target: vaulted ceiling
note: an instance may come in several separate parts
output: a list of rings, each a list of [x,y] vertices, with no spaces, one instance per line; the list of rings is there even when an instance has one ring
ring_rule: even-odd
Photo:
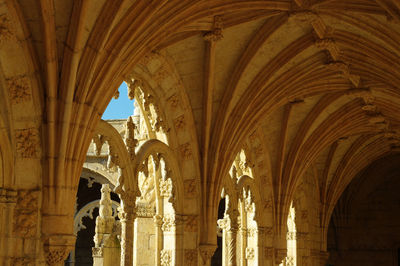
[[[209,191],[203,191],[205,205],[217,204],[222,177],[227,173],[238,150],[257,132],[265,149],[259,156],[265,158],[265,165],[270,165],[268,174],[272,180],[277,214],[286,212],[299,177],[311,166],[315,167],[315,174],[318,179],[321,202],[328,214],[346,186],[359,171],[375,160],[397,149],[400,137],[400,87],[400,0],[347,0],[243,1],[197,1],[85,0],[81,1],[49,0],[6,0],[1,2],[14,25],[20,29],[19,39],[30,43],[25,55],[31,59],[31,72],[40,73],[35,78],[47,121],[46,153],[50,161],[48,170],[50,183],[65,184],[71,176],[78,177],[93,131],[117,87],[144,55],[152,52],[161,54],[172,62],[184,86],[196,126],[197,144],[202,159],[199,163],[202,183],[216,185]],[[70,168],[68,176],[62,172],[64,168]],[[67,158],[78,158],[73,163]]]

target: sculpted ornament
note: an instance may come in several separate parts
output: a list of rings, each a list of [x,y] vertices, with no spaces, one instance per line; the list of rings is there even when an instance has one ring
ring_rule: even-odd
[[[165,215],[162,220],[163,220],[163,223],[161,227],[162,231],[167,232],[172,232],[175,226],[175,216],[170,214],[171,215]]]
[[[185,197],[190,198],[196,197],[197,196],[197,192],[196,181],[195,179],[187,179],[189,180],[184,180],[184,185]]]
[[[0,42],[3,42],[9,40],[13,40],[15,37],[11,29],[12,22],[11,24],[10,20],[6,14],[1,14],[0,17]]]
[[[161,262],[161,266],[170,266],[172,262],[171,250],[161,250],[160,255]]]
[[[184,252],[184,257],[185,265],[188,266],[196,266],[198,265],[197,260],[197,250],[195,249],[185,249]]]
[[[13,104],[17,104],[25,102],[30,100],[31,96],[31,93],[28,79],[25,75],[21,77],[16,77],[8,79],[7,78],[7,82],[9,89],[9,93],[12,105]]]
[[[246,247],[246,259],[249,260],[254,260],[255,256],[255,252],[254,248],[250,247]]]
[[[28,128],[30,129],[15,130],[16,145],[16,149],[19,156],[23,158],[35,158],[39,157],[40,146],[40,142],[39,133],[37,129],[33,128]]]
[[[160,192],[160,196],[163,197],[170,198],[172,195],[172,180],[169,178],[165,180],[160,180],[159,186]]]

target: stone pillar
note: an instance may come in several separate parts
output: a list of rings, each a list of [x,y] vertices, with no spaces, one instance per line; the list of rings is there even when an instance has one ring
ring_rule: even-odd
[[[134,227],[134,221],[135,217],[134,210],[134,205],[133,201],[132,201],[122,198],[121,202],[121,206],[119,209],[118,215],[120,219],[121,227],[121,261],[120,266],[129,266],[133,265],[133,249]]]
[[[155,264],[153,265],[160,266],[161,261],[161,257],[160,255],[163,245],[163,233],[161,227],[163,223],[163,221],[162,216],[157,214],[153,218],[154,223],[155,227],[155,251],[156,249],[155,256]]]
[[[119,247],[117,243],[118,239],[117,237],[120,233],[119,223],[117,223],[112,215],[112,202],[110,196],[111,189],[109,188],[108,184],[103,184],[101,190],[101,197],[99,211],[99,215],[96,219],[96,223],[95,234],[94,238],[95,246],[92,250],[93,254],[93,266],[114,265],[118,265],[120,258],[120,252]]]
[[[200,255],[202,259],[202,265],[207,266],[211,266],[211,259],[217,247],[217,245],[207,244],[199,245]]]
[[[231,225],[228,231],[227,232],[227,248],[228,254],[227,265],[230,266],[235,266],[237,265],[236,246],[237,240],[236,242],[237,237],[237,233],[238,229],[237,224],[235,226],[231,221]]]

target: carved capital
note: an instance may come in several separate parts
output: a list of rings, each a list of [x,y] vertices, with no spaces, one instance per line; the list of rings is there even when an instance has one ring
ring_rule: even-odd
[[[47,265],[63,265],[64,260],[66,259],[69,253],[73,249],[75,245],[75,241],[76,237],[73,235],[54,235],[47,238],[44,245],[45,256]]]
[[[215,251],[217,247],[218,246],[209,244],[207,245],[201,245],[199,246],[200,252],[200,254],[202,258],[203,262],[205,265],[209,265],[210,263],[211,258],[215,252]]]

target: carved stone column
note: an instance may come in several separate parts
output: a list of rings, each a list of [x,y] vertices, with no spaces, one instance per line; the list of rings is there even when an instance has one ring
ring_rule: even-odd
[[[213,255],[214,254],[217,247],[217,245],[212,245],[208,244],[210,245],[199,245],[200,253],[202,260],[204,266],[211,266],[211,259]]]
[[[161,261],[161,252],[163,245],[163,233],[161,227],[163,223],[163,221],[162,216],[157,214],[153,218],[154,223],[155,227],[155,250],[156,248],[155,257],[155,265],[158,266],[160,265]]]
[[[57,265],[60,266],[64,265],[64,262],[70,252],[70,251],[74,249],[76,237],[73,235],[54,235],[47,238],[45,242],[44,248],[46,263],[46,265],[55,266]]]
[[[227,232],[227,241],[228,257],[227,264],[230,266],[236,266],[237,264],[236,247],[237,239],[237,235],[238,227],[232,224],[232,221],[231,224],[230,228]]]
[[[96,219],[96,224],[94,240],[95,246],[92,250],[93,254],[93,265],[98,266],[118,264],[120,260],[120,251],[119,247],[116,243],[118,239],[117,237],[120,233],[120,223],[116,221],[112,214],[112,203],[110,194],[111,190],[107,184],[103,184],[101,190],[101,197],[99,211],[99,215]]]
[[[121,225],[121,261],[120,265],[122,266],[133,265],[133,249],[134,227],[134,221],[135,217],[134,210],[132,202],[126,201],[125,202],[123,198],[121,201],[121,206],[119,209],[118,217],[119,217]]]

